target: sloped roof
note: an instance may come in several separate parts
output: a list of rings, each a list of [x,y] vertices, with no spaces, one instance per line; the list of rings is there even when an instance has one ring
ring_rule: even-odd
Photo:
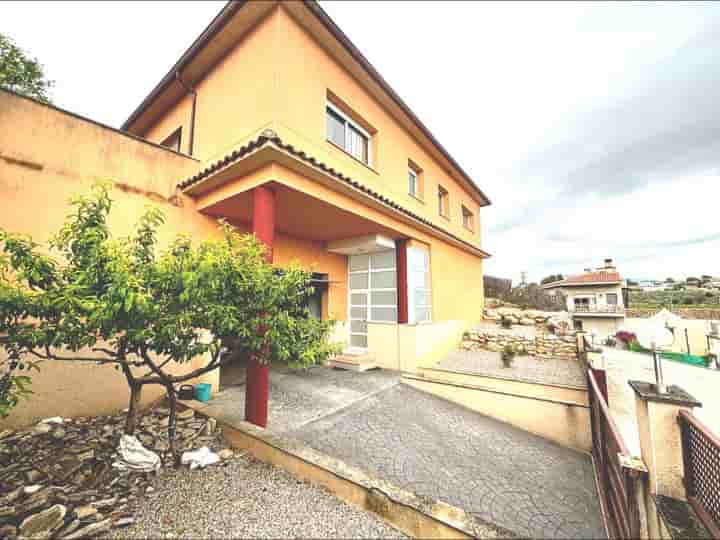
[[[598,270],[599,271],[586,272],[582,274],[571,276],[563,280],[544,285],[544,288],[551,288],[561,286],[596,284],[609,283],[618,283],[624,281],[618,271]]]

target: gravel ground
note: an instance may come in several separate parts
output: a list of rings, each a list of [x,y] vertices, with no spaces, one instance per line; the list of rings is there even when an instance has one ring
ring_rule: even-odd
[[[168,472],[154,480],[154,491],[142,502],[134,524],[128,528],[115,531],[106,538],[386,538],[408,538],[375,516],[352,507],[338,499],[325,490],[300,481],[283,471],[246,456],[240,456],[230,459],[220,466],[213,466],[201,471],[180,470]]]
[[[586,383],[584,371],[578,361],[562,358],[539,359],[535,357],[526,355],[517,355],[511,367],[504,367],[501,360],[501,353],[492,351],[479,350],[477,351],[454,351],[450,353],[433,367],[443,369],[467,372],[482,375],[505,377],[532,382],[585,387]]]

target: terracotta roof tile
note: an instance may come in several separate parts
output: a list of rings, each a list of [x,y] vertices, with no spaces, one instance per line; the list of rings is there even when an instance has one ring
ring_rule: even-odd
[[[270,143],[303,161],[317,167],[326,173],[350,185],[375,199],[408,216],[480,252],[486,257],[491,257],[488,253],[449,232],[371,189],[339,172],[322,162],[289,144],[284,143],[273,130],[266,130],[257,138],[210,165],[191,177],[179,183],[178,187],[183,190],[196,184],[223,168],[241,159],[253,151]]]
[[[588,272],[574,276],[570,276],[561,282],[564,284],[576,284],[606,282],[615,282],[622,281],[620,274],[616,271],[598,270],[600,271]]]

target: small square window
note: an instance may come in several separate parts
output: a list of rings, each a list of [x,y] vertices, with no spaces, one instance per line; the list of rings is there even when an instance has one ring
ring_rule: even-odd
[[[441,186],[438,186],[438,211],[441,216],[445,217],[449,217],[449,195],[447,190]]]
[[[463,226],[470,231],[474,231],[474,216],[472,212],[468,208],[463,205],[462,208],[462,214]]]

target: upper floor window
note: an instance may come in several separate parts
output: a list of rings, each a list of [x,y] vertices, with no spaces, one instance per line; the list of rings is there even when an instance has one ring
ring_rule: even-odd
[[[438,186],[438,213],[444,217],[449,218],[449,195],[447,190],[441,186]]]
[[[408,194],[418,199],[423,199],[424,190],[422,170],[410,160],[408,162]]]
[[[418,174],[414,171],[412,167],[408,167],[408,193],[414,197],[418,197]]]
[[[370,135],[363,129],[349,118],[341,111],[336,107],[329,103],[326,105],[326,121],[327,139],[347,152],[360,161],[366,164],[370,165]]]
[[[462,218],[463,226],[470,231],[474,231],[474,216],[472,212],[466,207],[462,204]]]
[[[161,145],[169,148],[178,152],[180,152],[181,144],[181,127],[176,129],[176,130],[160,143]]]

